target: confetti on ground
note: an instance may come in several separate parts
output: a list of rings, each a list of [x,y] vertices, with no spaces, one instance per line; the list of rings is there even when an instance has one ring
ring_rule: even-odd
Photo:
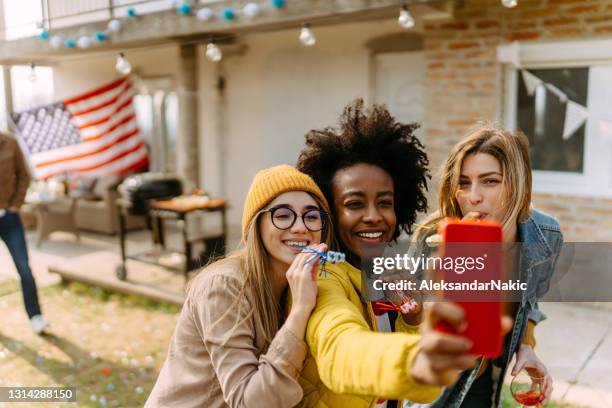
[[[24,309],[20,291],[0,296],[0,307],[4,307],[0,332],[0,386],[54,386],[75,387],[77,391],[77,404],[47,405],[51,408],[66,407],[142,407],[154,384],[158,373],[155,367],[161,367],[166,356],[169,343],[180,307],[165,305],[156,305],[126,296],[114,294],[101,296],[100,291],[81,285],[76,287],[72,284],[66,288],[60,285],[40,289],[40,299],[45,316],[51,323],[49,334],[44,336],[36,336],[30,328]],[[135,340],[146,338],[146,342]]]

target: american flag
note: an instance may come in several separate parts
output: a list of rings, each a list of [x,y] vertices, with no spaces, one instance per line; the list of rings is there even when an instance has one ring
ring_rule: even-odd
[[[98,176],[111,173],[122,174],[141,169],[148,165],[148,153],[146,145],[139,131],[133,106],[134,87],[130,77],[125,77],[81,95],[43,107],[11,114],[12,119],[27,151],[36,178],[43,179],[62,174],[69,174],[79,176]]]

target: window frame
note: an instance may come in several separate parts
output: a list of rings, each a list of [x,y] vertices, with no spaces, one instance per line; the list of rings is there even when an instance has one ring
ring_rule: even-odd
[[[582,173],[537,170],[533,170],[533,191],[542,193],[611,198],[612,194],[612,143],[599,134],[599,124],[601,119],[607,119],[612,122],[612,113],[605,113],[606,99],[602,96],[605,92],[596,78],[605,75],[608,70],[612,77],[612,40],[582,40],[548,43],[523,43],[515,42],[511,44],[498,46],[498,59],[503,65],[504,88],[503,103],[503,117],[507,128],[516,129],[518,96],[517,87],[520,76],[520,69],[555,69],[589,67],[587,108],[591,114],[586,123],[583,161],[584,165]],[[520,68],[516,65],[520,62]]]

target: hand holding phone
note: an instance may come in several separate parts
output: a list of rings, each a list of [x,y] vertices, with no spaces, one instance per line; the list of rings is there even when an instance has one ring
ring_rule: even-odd
[[[439,232],[442,238],[442,244],[440,248],[443,258],[453,260],[453,265],[465,265],[465,259],[485,259],[483,270],[475,270],[443,269],[439,271],[440,277],[447,282],[470,282],[474,280],[488,281],[501,279],[503,266],[502,233],[501,225],[495,222],[485,221],[474,219],[467,219],[461,220],[451,219],[441,225]],[[459,299],[463,298],[472,299],[477,296],[483,296],[477,300],[485,301],[467,301],[461,300],[456,302],[465,312],[467,323],[465,331],[459,333],[452,327],[442,322],[436,325],[436,329],[446,333],[460,334],[472,341],[472,348],[468,351],[472,354],[492,358],[499,356],[502,351],[502,305],[499,293],[480,293],[476,291],[460,292]],[[442,298],[449,299],[458,298],[456,293],[444,293]]]

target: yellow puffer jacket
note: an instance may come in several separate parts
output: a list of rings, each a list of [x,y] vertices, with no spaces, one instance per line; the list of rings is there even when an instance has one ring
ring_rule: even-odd
[[[360,300],[361,286],[361,272],[346,262],[327,266],[328,276],[319,278],[317,303],[307,326],[306,340],[310,350],[301,374],[300,382],[304,391],[304,397],[299,407],[363,408],[372,407],[379,397],[390,399],[406,399],[425,404],[432,401],[440,394],[441,388],[417,384],[408,371],[416,354],[419,338],[417,326],[406,326],[401,317],[396,321],[396,330],[403,333],[378,333],[373,312],[369,303],[365,306]]]

